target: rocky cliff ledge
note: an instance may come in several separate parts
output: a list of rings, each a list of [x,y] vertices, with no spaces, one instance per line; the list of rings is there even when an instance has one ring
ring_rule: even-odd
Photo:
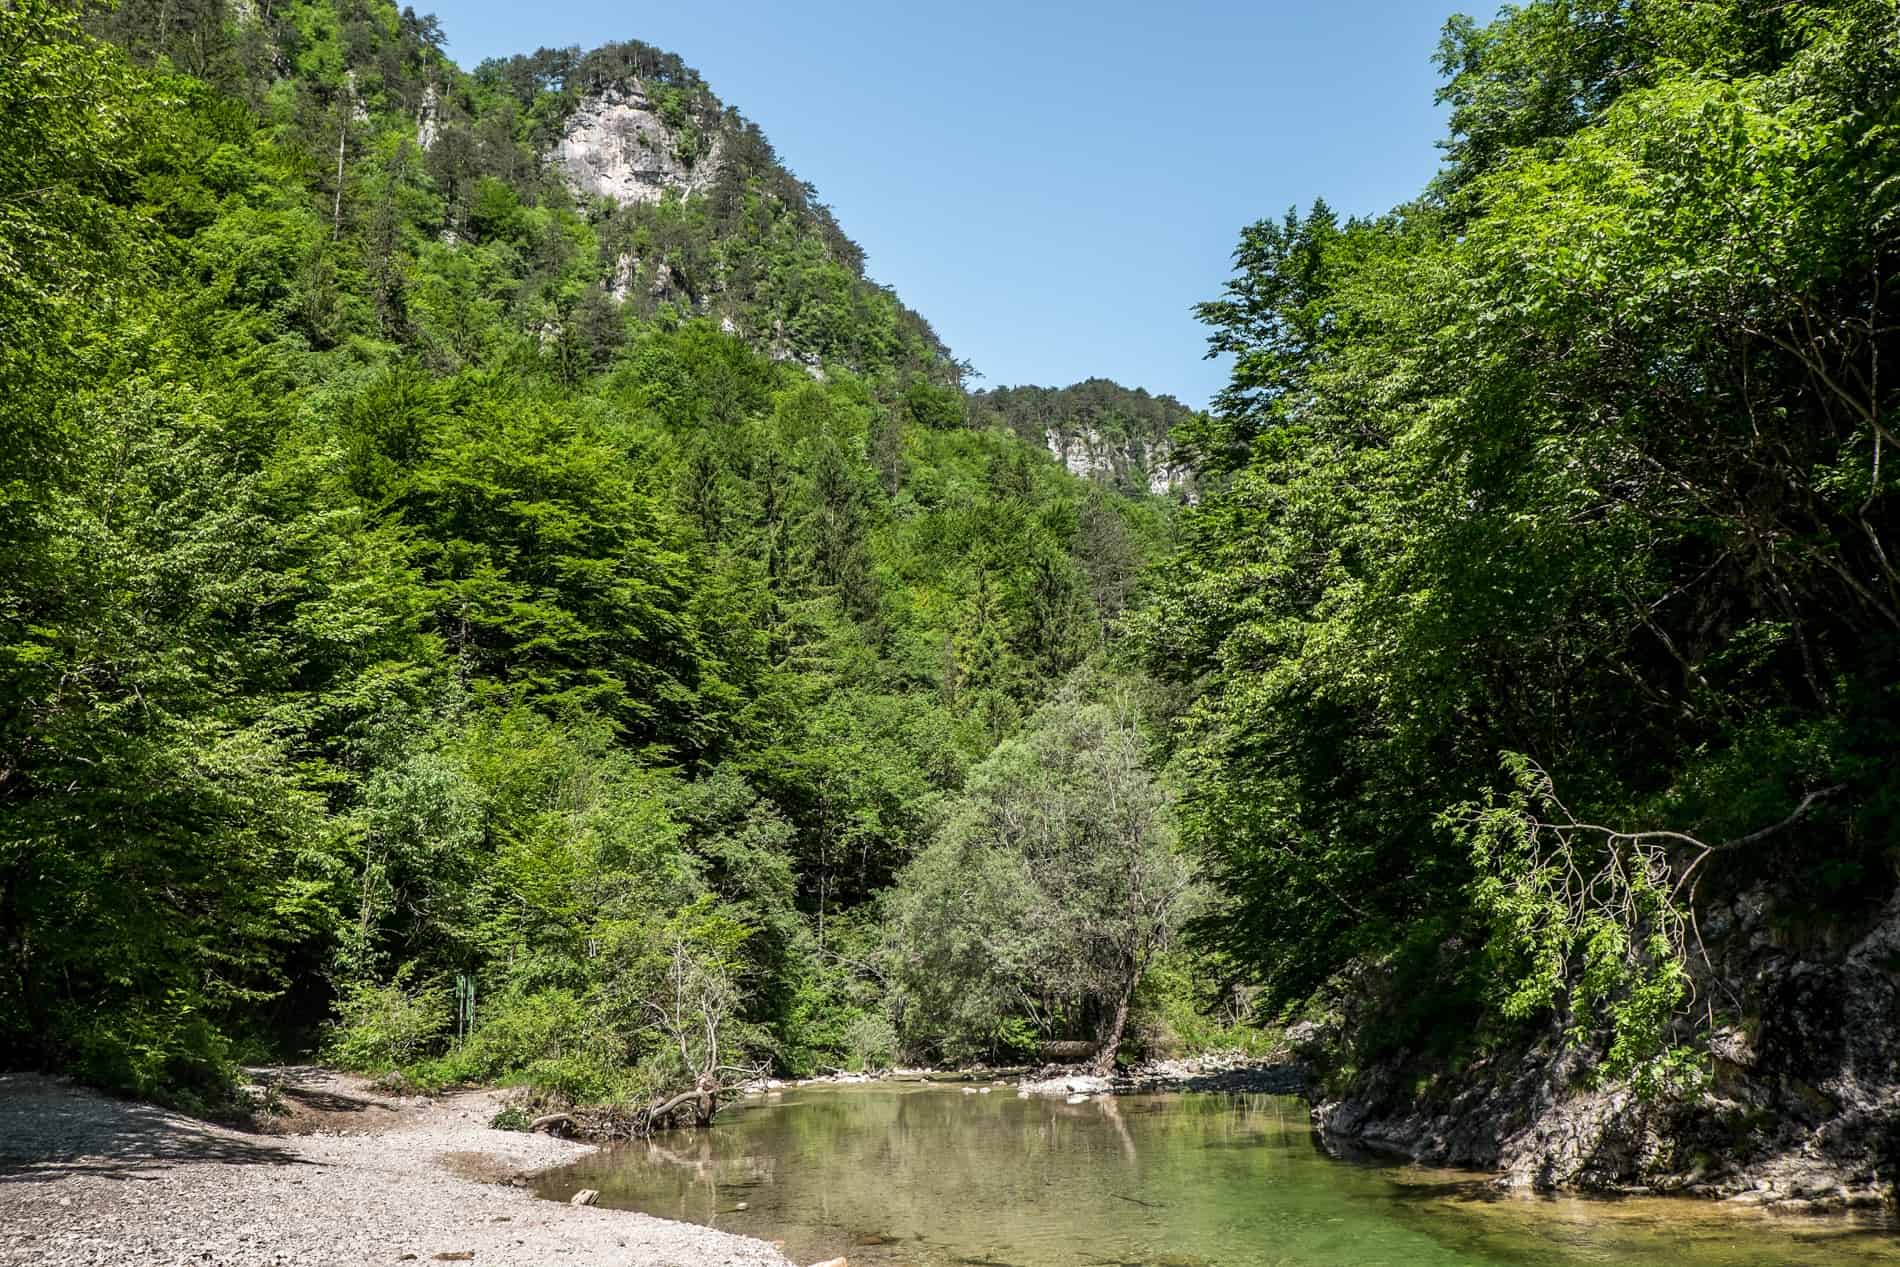
[[[1071,433],[1049,427],[1044,434],[1045,447],[1074,475],[1130,490],[1143,487],[1154,496],[1180,495],[1190,501],[1194,499],[1194,473],[1184,464],[1176,461],[1168,442],[1143,439],[1112,440],[1091,426]]]
[[[1696,985],[1723,998],[1746,1022],[1718,1028],[1711,1037],[1713,1075],[1707,1090],[1687,1102],[1645,1103],[1624,1086],[1591,1086],[1593,1057],[1550,1034],[1528,1049],[1495,1052],[1462,1069],[1427,1074],[1401,1054],[1374,1061],[1337,1094],[1316,1096],[1315,1119],[1332,1146],[1403,1153],[1424,1163],[1498,1171],[1507,1185],[1536,1189],[1677,1192],[1808,1210],[1894,1205],[1900,1172],[1900,894],[1860,927],[1796,933],[1772,916],[1778,904],[1760,892],[1716,906],[1701,917],[1714,969]],[[1297,1048],[1323,1065],[1335,1064],[1348,1033],[1306,1023],[1288,1032]]]
[[[585,98],[570,117],[552,157],[574,188],[592,195],[610,197],[624,204],[659,201],[670,191],[688,194],[707,188],[719,174],[721,142],[716,132],[704,142],[688,121],[670,125],[638,79],[631,79]]]

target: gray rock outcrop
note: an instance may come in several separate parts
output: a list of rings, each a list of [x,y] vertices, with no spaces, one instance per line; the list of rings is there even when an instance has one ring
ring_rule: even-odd
[[[659,201],[671,190],[690,195],[709,186],[720,171],[720,144],[716,135],[707,154],[692,156],[690,138],[668,125],[638,81],[630,80],[587,97],[571,115],[552,157],[572,185],[582,192],[627,203]]]
[[[1051,427],[1044,432],[1046,449],[1074,475],[1110,484],[1127,483],[1144,486],[1151,495],[1164,496],[1180,492],[1193,501],[1194,481],[1192,470],[1174,460],[1171,448],[1165,441],[1139,440],[1116,441],[1091,426],[1069,433]]]
[[[416,123],[418,148],[426,152],[432,148],[440,133],[441,115],[440,95],[435,83],[426,84],[418,109]]]
[[[1331,1146],[1402,1153],[1422,1162],[1496,1171],[1505,1185],[1528,1189],[1675,1192],[1809,1210],[1892,1204],[1900,1176],[1900,893],[1868,921],[1797,940],[1767,917],[1777,904],[1769,895],[1754,891],[1712,908],[1700,919],[1710,955],[1696,989],[1725,998],[1747,1022],[1722,1026],[1707,1036],[1714,1074],[1706,1090],[1684,1102],[1644,1102],[1623,1085],[1592,1086],[1593,1053],[1561,1042],[1554,1030],[1527,1048],[1496,1052],[1419,1088],[1420,1070],[1399,1054],[1358,1074],[1344,1094],[1315,1104],[1314,1117]]]

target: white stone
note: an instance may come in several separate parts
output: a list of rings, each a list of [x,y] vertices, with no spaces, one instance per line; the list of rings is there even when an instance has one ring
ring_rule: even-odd
[[[1171,448],[1165,441],[1130,442],[1117,446],[1092,426],[1068,435],[1053,428],[1045,429],[1045,446],[1070,473],[1081,478],[1112,481],[1120,470],[1132,469],[1140,472],[1150,494],[1164,496],[1189,488],[1191,500],[1192,472],[1186,466],[1175,462]]]

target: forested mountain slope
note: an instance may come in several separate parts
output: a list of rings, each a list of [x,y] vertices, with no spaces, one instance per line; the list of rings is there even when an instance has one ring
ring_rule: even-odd
[[[1171,495],[1190,500],[1198,491],[1193,472],[1175,451],[1171,433],[1194,418],[1192,411],[1171,396],[1157,396],[1098,377],[1058,389],[1029,386],[997,388],[970,393],[970,413],[979,425],[1005,426],[1031,444],[1041,443],[1071,471],[1132,494]]]
[[[339,257],[369,271],[377,331],[442,365],[457,363],[480,338],[459,300],[472,294],[542,340],[572,374],[598,368],[623,340],[622,307],[647,320],[707,316],[776,358],[918,373],[943,384],[959,372],[926,322],[863,276],[863,256],[811,189],[783,167],[759,128],[722,102],[678,57],[633,40],[592,50],[553,49],[487,62],[467,74],[443,57],[435,19],[367,0],[301,0],[264,6],[133,0],[88,21],[144,61],[161,58],[250,108],[303,163],[302,178],[328,219]],[[449,277],[426,293],[401,289],[409,256]]]
[[[1330,1081],[1333,1126],[1440,1160],[1511,1167],[1524,1182],[1692,1185],[1703,1191],[1882,1200],[1900,1170],[1900,497],[1895,494],[1896,275],[1900,259],[1900,29],[1890,2],[1532,0],[1489,23],[1451,22],[1440,55],[1451,127],[1443,176],[1415,202],[1378,218],[1342,220],[1323,205],[1245,230],[1228,292],[1201,312],[1237,368],[1214,413],[1180,437],[1216,489],[1191,511],[1142,626],[1152,669],[1196,690],[1175,749],[1186,836],[1215,861],[1228,904],[1211,929],[1286,1010]]]
[[[362,0],[221,6],[133,1],[109,12],[27,0],[0,12],[0,620],[0,1043],[7,1058],[154,1095],[215,1097],[235,1056],[318,1049],[345,1063],[438,1078],[518,1078],[566,1099],[626,1099],[761,1061],[788,1070],[889,1060],[898,1047],[991,1051],[1092,1034],[1128,978],[1084,972],[1083,906],[1056,908],[995,988],[1040,1001],[957,1026],[920,1003],[930,973],[886,938],[882,899],[1002,741],[1057,733],[1077,764],[1134,750],[1134,714],[1091,711],[1112,685],[1098,665],[1167,526],[1165,507],[1092,487],[1005,431],[966,426],[960,371],[922,321],[862,275],[860,254],[761,137],[675,58],[635,44],[455,68],[431,20]],[[1058,986],[1032,979],[1056,961],[1078,967]]]

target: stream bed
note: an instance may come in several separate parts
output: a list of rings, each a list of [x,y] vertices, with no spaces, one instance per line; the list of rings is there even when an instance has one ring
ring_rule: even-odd
[[[974,1095],[954,1086],[885,1084],[794,1088],[729,1107],[711,1130],[613,1146],[539,1179],[540,1195],[563,1200],[579,1188],[597,1188],[601,1206],[631,1209],[783,1242],[797,1264],[847,1254],[854,1267],[1410,1267],[1856,1267],[1900,1263],[1900,1227],[1877,1219],[1777,1216],[1745,1207],[1664,1199],[1596,1200],[1505,1196],[1470,1174],[1333,1160],[1317,1148],[1303,1101],[1279,1096],[1194,1094],[1095,1098],[1079,1104],[1017,1097],[1012,1086]]]

